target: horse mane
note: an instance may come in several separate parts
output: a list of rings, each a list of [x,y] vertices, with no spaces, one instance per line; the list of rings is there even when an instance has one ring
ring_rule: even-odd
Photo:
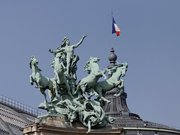
[[[30,60],[29,65],[31,70],[32,69],[32,65]]]
[[[32,59],[29,63],[30,69],[32,69]],[[40,71],[43,71],[38,67],[37,65],[37,69]]]

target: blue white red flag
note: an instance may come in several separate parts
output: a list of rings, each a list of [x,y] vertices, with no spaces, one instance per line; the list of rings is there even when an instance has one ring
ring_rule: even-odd
[[[117,36],[120,36],[121,32],[119,27],[117,25],[113,16],[112,20],[113,18],[112,22],[113,20],[112,25],[112,34],[116,33]]]

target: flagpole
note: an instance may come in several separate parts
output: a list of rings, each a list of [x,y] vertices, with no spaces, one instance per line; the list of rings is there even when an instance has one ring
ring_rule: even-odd
[[[113,19],[113,9],[111,7],[111,16]]]
[[[115,44],[113,35],[112,37],[113,41],[112,39],[112,47],[110,48],[114,48],[114,45],[113,44]],[[111,18],[113,22],[113,8],[111,8]]]

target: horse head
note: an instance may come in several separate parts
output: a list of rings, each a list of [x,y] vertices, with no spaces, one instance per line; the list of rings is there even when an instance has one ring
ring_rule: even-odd
[[[33,66],[37,69],[39,70],[37,71],[41,71],[41,70],[38,66],[38,60],[34,57],[36,56],[33,56],[30,58],[30,62],[29,63],[31,70]]]
[[[90,57],[89,62],[90,63],[96,63],[100,61],[100,59],[96,57]]]
[[[90,57],[88,61],[86,63],[84,67],[84,70],[88,72],[88,74],[92,72],[92,71],[95,72],[93,71],[98,72],[99,71],[99,67],[98,62],[101,60],[99,58],[95,57]]]
[[[122,77],[125,76],[126,70],[127,72],[128,64],[127,63],[123,63],[119,65],[118,66],[119,70],[121,70],[121,73]]]

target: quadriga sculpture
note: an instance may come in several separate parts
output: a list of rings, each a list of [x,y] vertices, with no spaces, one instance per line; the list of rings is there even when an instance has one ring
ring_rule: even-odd
[[[66,123],[70,123],[70,125],[75,121],[81,122],[84,126],[88,128],[87,132],[91,132],[91,128],[97,127],[95,128],[106,126],[107,123],[112,123],[113,119],[107,116],[102,108],[104,101],[109,103],[110,101],[104,97],[104,94],[117,86],[119,88],[116,94],[116,96],[120,95],[123,91],[123,81],[121,78],[125,75],[128,66],[127,63],[118,64],[104,70],[100,70],[98,62],[101,60],[96,57],[90,57],[85,65],[84,70],[88,72],[87,76],[79,80],[79,83],[77,83],[77,77],[76,73],[77,69],[77,63],[79,60],[79,55],[74,54],[74,50],[83,42],[86,36],[83,36],[77,44],[71,45],[69,39],[65,37],[59,47],[55,50],[49,49],[49,52],[53,53],[54,55],[53,61],[51,65],[54,71],[54,77],[52,78],[45,77],[41,74],[41,70],[38,66],[38,61],[35,57],[31,57],[30,62],[30,66],[32,73],[30,76],[30,81],[32,85],[35,83],[37,88],[39,88],[41,92],[44,96],[46,104],[41,103],[39,107],[47,111],[49,113],[45,116],[40,116],[39,119],[41,120],[50,116],[61,117],[62,115],[65,119]],[[50,101],[48,101],[46,94],[46,90],[48,90],[50,94]],[[109,74],[108,78],[106,78],[105,73]],[[105,77],[100,81],[98,80],[102,77]]]

